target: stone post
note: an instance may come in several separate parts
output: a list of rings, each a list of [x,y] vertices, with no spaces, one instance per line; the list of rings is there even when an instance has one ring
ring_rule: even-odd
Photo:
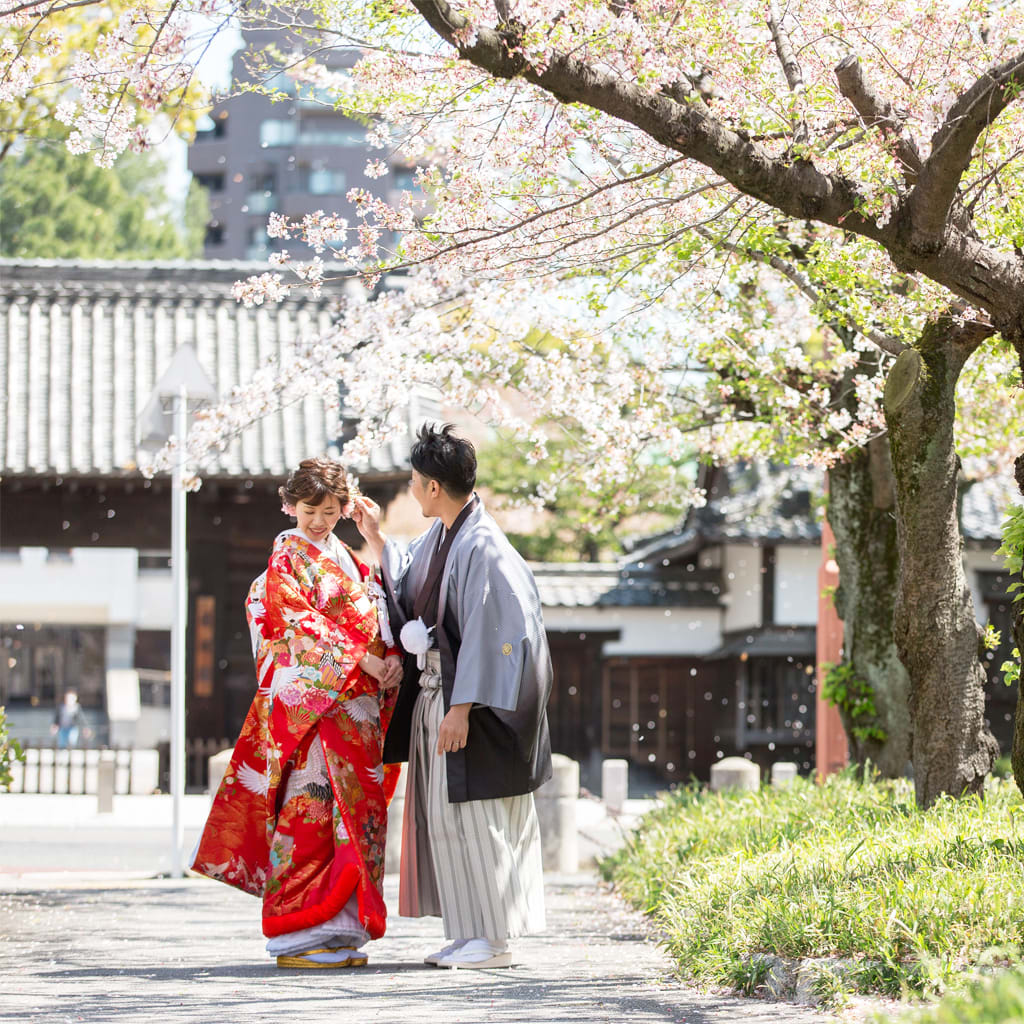
[[[760,786],[760,767],[752,761],[741,757],[728,757],[712,765],[710,773],[710,790],[715,791],[734,789],[752,791],[757,791]]]
[[[116,774],[116,755],[114,751],[103,750],[100,755],[97,767],[97,813],[102,814],[108,814],[113,812],[113,802]]]
[[[208,770],[209,792],[211,800],[216,796],[233,754],[233,748],[227,748],[208,758]]]
[[[552,754],[553,769],[552,778],[535,792],[535,800],[541,832],[544,870],[562,873],[574,873],[578,871],[579,861],[576,814],[576,805],[579,794],[579,764],[563,754]]]
[[[602,765],[602,800],[609,811],[615,813],[622,813],[628,794],[628,761],[621,759],[605,759]]]
[[[399,873],[400,867],[405,796],[407,780],[407,764],[402,764],[401,770],[395,792],[388,809],[388,820],[385,853],[385,873]]]
[[[796,763],[792,762],[774,762],[771,767],[771,784],[773,788],[780,788],[788,786],[798,777],[798,767]]]

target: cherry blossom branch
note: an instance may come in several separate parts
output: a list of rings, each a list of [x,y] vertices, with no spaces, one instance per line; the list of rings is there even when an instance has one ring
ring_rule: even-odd
[[[954,102],[947,115],[944,123],[933,136],[931,153],[921,171],[918,182],[908,198],[907,205],[912,217],[912,229],[920,244],[936,244],[941,239],[962,178],[971,161],[975,146],[980,136],[1019,95],[1024,86],[1024,52],[987,71]]]
[[[663,93],[654,94],[617,76],[560,53],[553,53],[543,68],[533,67],[524,57],[510,51],[505,33],[470,23],[444,0],[411,0],[432,29],[459,51],[461,57],[503,79],[522,79],[543,89],[562,102],[580,102],[639,128],[661,144],[708,167],[743,192],[799,219],[813,219],[854,231],[878,242],[887,238],[888,232],[857,212],[863,202],[855,186],[844,176],[824,173],[805,160],[787,161],[770,157],[766,150],[720,122],[704,104],[680,104]]]
[[[890,102],[879,95],[866,80],[859,58],[851,54],[844,58],[835,68],[836,79],[842,94],[851,104],[868,128],[878,128],[886,136],[894,141],[897,157],[903,167],[905,180],[912,186],[921,172],[923,163],[915,142]]]
[[[790,90],[799,106],[799,114],[794,112],[793,130],[794,142],[798,145],[803,145],[808,141],[809,133],[803,106],[804,82],[801,67],[795,55],[789,35],[783,24],[783,17],[776,0],[770,0],[767,20],[772,36],[776,51]]]
[[[662,91],[652,92],[613,73],[555,50],[534,66],[515,46],[515,39],[506,32],[472,24],[445,0],[410,0],[430,27],[467,61],[501,79],[527,81],[563,103],[580,103],[637,127],[655,141],[709,168],[742,192],[795,219],[815,221],[845,230],[882,245],[900,272],[920,272],[972,304],[998,315],[1006,330],[1015,334],[1024,320],[1024,269],[1017,258],[983,243],[974,232],[934,212],[944,196],[953,196],[960,179],[939,173],[942,168],[954,174],[962,163],[949,159],[975,140],[983,127],[954,130],[943,149],[944,155],[930,166],[929,183],[918,182],[915,199],[930,197],[932,206],[921,213],[922,201],[901,209],[902,216],[879,219],[865,212],[869,199],[844,173],[826,173],[808,159],[777,157],[716,117],[705,104],[676,102]],[[976,114],[985,95],[991,99],[985,123],[1009,101],[1004,89],[996,99],[993,84],[1015,84],[1018,64],[1010,60],[968,92],[974,106],[959,101],[957,109]],[[914,229],[914,217],[922,216],[923,232]],[[946,230],[932,231],[938,219]]]
[[[599,186],[566,202],[519,219],[513,223],[488,231],[479,231],[470,238],[460,240],[457,235],[473,232],[470,227],[449,233],[454,240],[447,245],[419,259],[404,261],[388,268],[392,271],[412,268],[433,262],[440,257],[507,236],[543,219],[553,219],[555,215],[569,212],[607,191],[655,177],[679,162],[681,158],[673,158],[637,174],[624,178],[619,178]],[[723,182],[717,181],[705,183],[680,197],[673,197],[655,205],[671,205],[721,186]],[[607,233],[610,227],[585,236],[591,238]]]
[[[25,12],[39,13],[40,17],[45,17],[73,9],[92,6],[103,7],[102,0],[65,0],[59,3],[48,0],[25,0],[25,2],[0,9],[0,16],[9,17]],[[46,10],[38,10],[44,6]]]
[[[813,283],[809,276],[792,263],[775,254],[765,252],[746,246],[716,238],[707,229],[698,229],[698,234],[713,242],[715,246],[769,266],[792,283],[814,304],[827,304],[827,300]],[[858,324],[850,324],[852,328],[884,352],[896,356],[909,347],[898,339],[874,328]]]

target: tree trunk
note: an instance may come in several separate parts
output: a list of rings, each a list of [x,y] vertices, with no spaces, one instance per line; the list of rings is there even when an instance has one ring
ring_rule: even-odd
[[[1018,691],[1015,711],[1014,730],[1011,754],[1011,765],[1014,779],[1019,789],[1024,793],[1024,696],[1024,680],[1018,679]],[[1018,652],[1018,658],[1024,668],[1024,599],[1014,602],[1013,637],[1013,646]],[[1015,462],[1015,479],[1022,496],[1024,496],[1024,455],[1019,455]],[[1024,354],[1022,354],[1022,378],[1024,378]]]
[[[884,402],[896,483],[897,531],[901,570],[894,617],[894,634],[900,658],[909,673],[912,752],[917,802],[927,808],[943,793],[958,795],[979,792],[998,752],[998,745],[984,725],[984,670],[980,658],[980,634],[962,560],[962,542],[957,513],[957,481],[960,463],[954,448],[955,387],[962,366],[972,350],[946,317],[924,328],[917,348],[904,351],[896,360],[886,383]]]
[[[865,685],[875,709],[874,714],[854,713],[849,705],[839,707],[852,761],[863,766],[869,761],[885,778],[904,775],[912,754],[909,704],[910,680],[898,654],[893,634],[894,607],[899,580],[899,562],[895,508],[894,482],[887,437],[880,437],[829,472],[828,518],[836,539],[835,557],[839,567],[839,587],[835,597],[836,609],[844,625],[843,662],[851,666],[854,678]]]
[[[1017,699],[1015,708],[1014,729],[1011,753],[1011,765],[1013,776],[1019,790],[1024,794],[1024,702],[1021,695],[1024,681],[1019,678]],[[1013,637],[1014,649],[1020,652],[1019,659],[1024,665],[1024,604],[1016,603],[1014,609],[1014,626]]]

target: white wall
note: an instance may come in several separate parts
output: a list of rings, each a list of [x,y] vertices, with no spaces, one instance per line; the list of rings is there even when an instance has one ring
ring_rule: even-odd
[[[170,629],[173,616],[172,578],[170,569],[138,570],[138,550],[131,548],[74,548],[50,558],[46,547],[25,547],[16,554],[5,553],[0,561],[0,622],[104,627],[106,631],[105,657],[107,670],[131,669],[134,664],[135,629]],[[143,707],[129,719],[110,721],[111,742],[150,747],[168,736],[170,719],[167,707]],[[53,709],[12,708],[9,715],[24,736],[36,741],[48,738]]]
[[[987,611],[982,599],[978,584],[978,571],[995,572],[1005,571],[1003,557],[995,554],[995,548],[988,550],[967,549],[964,553],[964,560],[965,568],[974,606],[975,619],[984,625],[987,620]]]
[[[776,549],[774,605],[776,622],[783,625],[816,625],[818,613],[818,573],[821,557],[820,546],[779,545]]]
[[[174,602],[172,570],[168,569],[145,569],[139,571],[137,581],[138,604],[136,611],[135,625],[138,629],[157,630],[170,630],[173,622]]]
[[[20,549],[20,558],[4,558],[0,580],[0,621],[12,623],[25,622],[73,625],[102,625],[110,623],[134,623],[137,604],[137,551],[125,548],[73,548],[69,557],[48,558],[47,548],[29,547]]]
[[[753,628],[761,625],[761,580],[762,548],[750,545],[724,545],[722,564],[722,574],[726,605],[722,628],[723,632]]]
[[[713,608],[654,608],[544,608],[544,621],[548,630],[574,632],[620,630],[622,639],[606,643],[602,651],[608,656],[633,655],[669,655],[682,656],[706,654],[721,645],[720,611]]]
[[[0,565],[0,622],[35,622],[47,624],[82,625],[125,624],[141,629],[170,629],[173,617],[173,591],[171,569],[138,570],[138,551],[128,548],[72,548],[68,557],[63,554],[51,560],[45,547],[25,547],[15,556],[5,554]]]

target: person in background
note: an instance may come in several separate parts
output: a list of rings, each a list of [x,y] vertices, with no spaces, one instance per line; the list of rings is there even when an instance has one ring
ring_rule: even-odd
[[[77,692],[72,689],[65,691],[63,703],[58,705],[51,728],[51,734],[56,735],[58,748],[65,749],[76,747],[81,736],[91,735],[87,725],[83,709],[79,703]]]

